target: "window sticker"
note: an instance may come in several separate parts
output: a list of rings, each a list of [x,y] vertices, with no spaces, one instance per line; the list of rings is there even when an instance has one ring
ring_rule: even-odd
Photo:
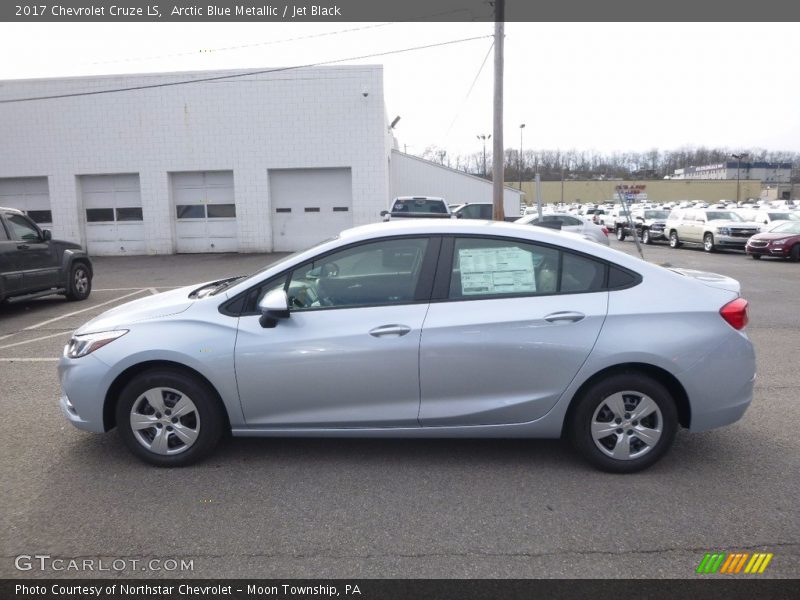
[[[536,292],[536,286],[534,276],[534,268],[531,254],[517,247],[507,247],[503,248],[487,248],[459,249],[459,255],[462,291],[462,295],[490,295],[494,294]]]

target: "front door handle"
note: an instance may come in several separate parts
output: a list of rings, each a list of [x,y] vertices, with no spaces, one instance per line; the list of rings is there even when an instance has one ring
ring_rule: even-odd
[[[27,244],[19,244],[16,249],[25,250],[29,249],[29,245]]]
[[[577,312],[563,311],[561,312],[552,313],[544,317],[544,320],[551,323],[562,322],[576,322],[580,321],[585,318],[584,314]]]
[[[410,327],[404,325],[394,324],[379,326],[369,331],[369,334],[374,337],[379,337],[391,335],[395,335],[401,337],[407,334],[411,331]]]

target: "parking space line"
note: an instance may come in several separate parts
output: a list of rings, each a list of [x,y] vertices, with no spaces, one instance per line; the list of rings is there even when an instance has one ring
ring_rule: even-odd
[[[143,292],[147,290],[140,288],[137,291],[121,296],[117,298],[76,311],[71,312],[33,325],[25,328],[21,331],[27,331],[36,329],[60,320],[69,317],[89,311],[105,305],[113,303]]]
[[[29,340],[14,343],[0,346],[0,350],[6,349],[18,346],[56,337],[70,334],[70,331],[64,331],[58,333],[40,337]]]
[[[159,293],[157,289],[153,287],[148,288],[148,290],[152,293],[150,294],[156,295]]]
[[[56,362],[60,359],[56,357],[57,358],[0,358],[0,362]]]

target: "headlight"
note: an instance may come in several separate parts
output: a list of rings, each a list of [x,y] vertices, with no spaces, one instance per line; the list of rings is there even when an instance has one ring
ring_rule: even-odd
[[[780,239],[778,240],[773,240],[771,243],[771,245],[776,246],[781,246],[785,244],[787,240],[785,239]]]
[[[722,235],[730,235],[731,231],[730,228],[726,227],[719,227],[721,228],[717,228],[717,232]]]
[[[129,330],[115,330],[111,331],[77,335],[73,336],[65,349],[65,355],[70,358],[80,358],[87,355],[108,344],[126,334]]]

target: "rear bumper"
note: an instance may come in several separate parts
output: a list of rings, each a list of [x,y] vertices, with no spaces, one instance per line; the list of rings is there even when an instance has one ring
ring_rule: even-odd
[[[756,372],[755,354],[752,344],[745,334],[733,330],[723,343],[693,366],[679,376],[688,394],[691,412],[689,429],[693,432],[705,431],[734,423],[742,417],[752,401]]]

